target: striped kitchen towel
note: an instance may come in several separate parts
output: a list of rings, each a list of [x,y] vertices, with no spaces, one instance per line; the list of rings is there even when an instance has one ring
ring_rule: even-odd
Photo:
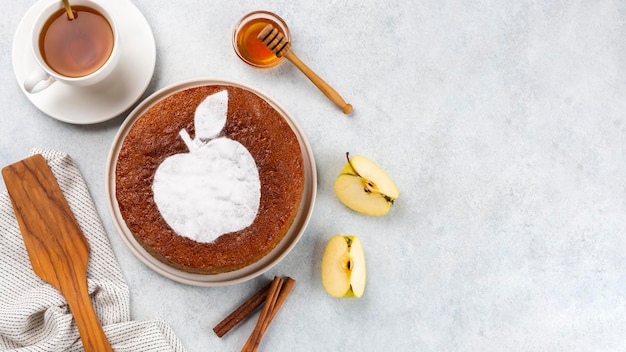
[[[114,350],[118,352],[145,351],[185,352],[183,345],[170,327],[163,321],[130,321],[129,291],[89,192],[80,172],[69,156],[61,152],[42,149],[33,149],[32,154],[42,154],[51,168],[72,210],[90,245],[90,253],[88,271],[88,288],[95,311]],[[55,351],[83,351],[82,345],[77,328],[66,302],[57,290],[34,274],[23,241],[6,189],[0,195],[0,351],[32,352]]]

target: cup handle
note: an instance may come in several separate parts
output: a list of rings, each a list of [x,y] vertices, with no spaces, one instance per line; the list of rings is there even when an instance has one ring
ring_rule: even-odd
[[[24,82],[24,87],[27,92],[32,94],[37,93],[45,89],[57,80],[45,72],[38,68],[33,72],[32,72],[28,78]]]

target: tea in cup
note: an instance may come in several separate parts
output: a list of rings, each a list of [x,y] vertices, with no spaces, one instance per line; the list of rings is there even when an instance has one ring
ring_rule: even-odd
[[[98,83],[111,74],[119,59],[119,39],[117,27],[113,18],[103,6],[91,0],[72,0],[74,19],[70,19],[61,1],[59,0],[44,8],[35,21],[32,34],[31,43],[34,56],[38,66],[27,78],[24,83],[25,90],[30,93],[36,93],[47,88],[56,81],[75,86],[88,86]]]

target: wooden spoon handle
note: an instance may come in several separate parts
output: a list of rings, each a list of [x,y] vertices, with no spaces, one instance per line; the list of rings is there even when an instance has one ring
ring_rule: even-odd
[[[69,0],[63,0],[63,3],[69,19],[72,20],[75,18],[73,12],[73,11],[69,2]]]
[[[69,294],[65,294],[65,292],[61,292],[67,300],[70,309],[75,319],[84,348],[86,352],[97,351],[112,352],[113,350],[109,343],[91,303],[89,296],[86,280],[82,281],[80,280],[73,280],[74,287],[63,288],[62,291],[69,290],[73,291]]]
[[[289,50],[283,55],[291,62],[303,73],[334,103],[341,108],[344,114],[349,114],[353,111],[352,105],[348,104],[344,100],[335,89],[334,89],[320,77],[303,62],[293,53],[293,51]]]

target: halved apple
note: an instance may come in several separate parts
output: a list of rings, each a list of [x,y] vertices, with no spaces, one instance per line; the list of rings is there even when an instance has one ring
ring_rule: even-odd
[[[328,242],[322,259],[321,270],[322,283],[329,295],[339,298],[350,297],[360,298],[364,292],[366,281],[366,272],[365,257],[362,244],[360,240],[357,236],[334,235]]]
[[[351,209],[368,215],[377,216],[381,216],[388,213],[394,201],[399,195],[399,191],[397,187],[390,177],[376,164],[363,156],[355,156],[350,158],[348,153],[346,153],[347,163],[336,180],[334,185],[334,189],[337,196],[342,203]]]

